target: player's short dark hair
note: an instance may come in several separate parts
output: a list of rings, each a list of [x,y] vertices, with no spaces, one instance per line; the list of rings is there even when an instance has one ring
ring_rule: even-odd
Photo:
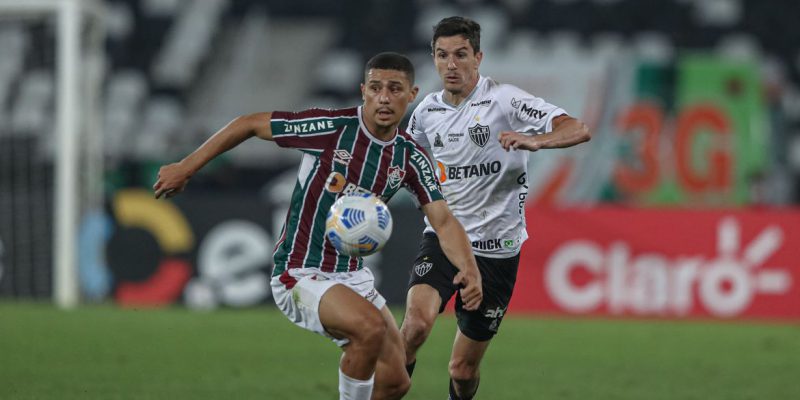
[[[434,52],[436,40],[440,37],[447,37],[460,35],[467,39],[476,54],[480,51],[480,34],[481,28],[479,24],[473,20],[465,17],[457,16],[453,16],[442,19],[433,28],[433,38],[431,42],[431,47]]]
[[[407,77],[412,86],[414,83],[415,73],[413,64],[411,62],[407,57],[401,54],[393,52],[382,52],[372,57],[366,64],[364,73],[366,82],[366,75],[370,69],[380,69],[395,70],[405,72]]]

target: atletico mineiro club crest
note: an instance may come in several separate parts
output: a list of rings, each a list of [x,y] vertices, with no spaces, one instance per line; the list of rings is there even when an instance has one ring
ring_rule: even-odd
[[[480,147],[484,147],[488,140],[490,135],[490,131],[489,126],[482,125],[477,123],[475,126],[468,128],[469,135],[472,142]]]

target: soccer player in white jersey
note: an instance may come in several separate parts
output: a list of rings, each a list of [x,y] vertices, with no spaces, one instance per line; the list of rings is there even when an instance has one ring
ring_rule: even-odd
[[[410,191],[436,230],[442,235],[445,251],[461,271],[452,281],[465,287],[461,291],[469,309],[476,309],[482,300],[481,280],[465,231],[449,210],[439,190],[432,166],[425,152],[398,127],[408,105],[416,96],[413,64],[405,57],[396,53],[380,53],[367,62],[362,87],[363,106],[336,110],[313,109],[300,112],[275,112],[257,113],[236,118],[182,161],[162,167],[154,187],[156,197],[169,197],[182,191],[191,176],[210,160],[253,136],[276,142],[279,146],[298,149],[304,153],[287,218],[273,256],[275,265],[271,282],[273,296],[280,310],[296,325],[329,338],[342,347],[339,374],[339,391],[341,400],[399,399],[408,391],[410,381],[404,366],[403,342],[395,321],[385,304],[385,298],[375,289],[373,275],[360,258],[339,253],[324,236],[326,213],[339,196],[349,193],[372,193],[387,201],[403,187]]]
[[[472,399],[479,383],[479,365],[492,338],[497,332],[511,297],[518,267],[520,247],[527,238],[524,215],[524,200],[527,193],[527,162],[530,152],[545,149],[569,147],[589,140],[591,135],[584,123],[567,115],[564,110],[511,85],[499,83],[478,73],[483,54],[480,50],[480,25],[470,19],[449,16],[435,26],[432,40],[433,60],[444,86],[443,90],[427,95],[413,112],[408,131],[415,140],[432,151],[443,193],[454,214],[464,226],[471,242],[482,277],[484,298],[479,310],[468,310],[463,307],[463,299],[456,294],[457,330],[449,365],[450,399]],[[457,271],[442,251],[436,234],[427,220],[427,225],[417,258],[411,272],[405,317],[401,329],[406,345],[407,368],[410,376],[416,363],[416,354],[430,332],[437,316],[458,288],[451,280]]]

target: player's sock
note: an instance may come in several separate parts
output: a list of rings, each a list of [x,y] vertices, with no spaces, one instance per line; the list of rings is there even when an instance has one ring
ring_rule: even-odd
[[[450,379],[449,382],[449,400],[461,400],[461,398],[456,394],[453,383],[452,379]]]
[[[416,362],[416,360],[415,360],[409,364],[408,363],[405,367],[410,378],[412,376],[415,368]]]
[[[449,386],[449,400],[472,400],[477,391],[477,386],[478,388],[479,382],[476,386],[475,390],[472,394],[467,397],[461,397],[457,395],[454,387],[452,379],[450,379]]]
[[[374,383],[374,374],[367,380],[359,380],[345,375],[339,368],[339,384],[340,400],[369,400],[372,394]]]

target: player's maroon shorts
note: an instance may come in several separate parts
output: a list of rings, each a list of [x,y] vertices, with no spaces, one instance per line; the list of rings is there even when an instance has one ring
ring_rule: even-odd
[[[464,310],[461,298],[457,292],[457,288],[452,282],[458,270],[447,258],[442,251],[437,235],[426,232],[420,245],[420,249],[410,274],[409,288],[418,284],[428,284],[437,290],[442,300],[439,312],[443,311],[448,301],[456,294],[455,310],[460,331],[466,336],[477,341],[485,341],[490,339],[496,334],[504,316],[511,298],[516,279],[519,262],[519,255],[509,258],[500,259],[476,256],[476,262],[482,277],[483,291],[483,300],[478,310],[472,311]]]

